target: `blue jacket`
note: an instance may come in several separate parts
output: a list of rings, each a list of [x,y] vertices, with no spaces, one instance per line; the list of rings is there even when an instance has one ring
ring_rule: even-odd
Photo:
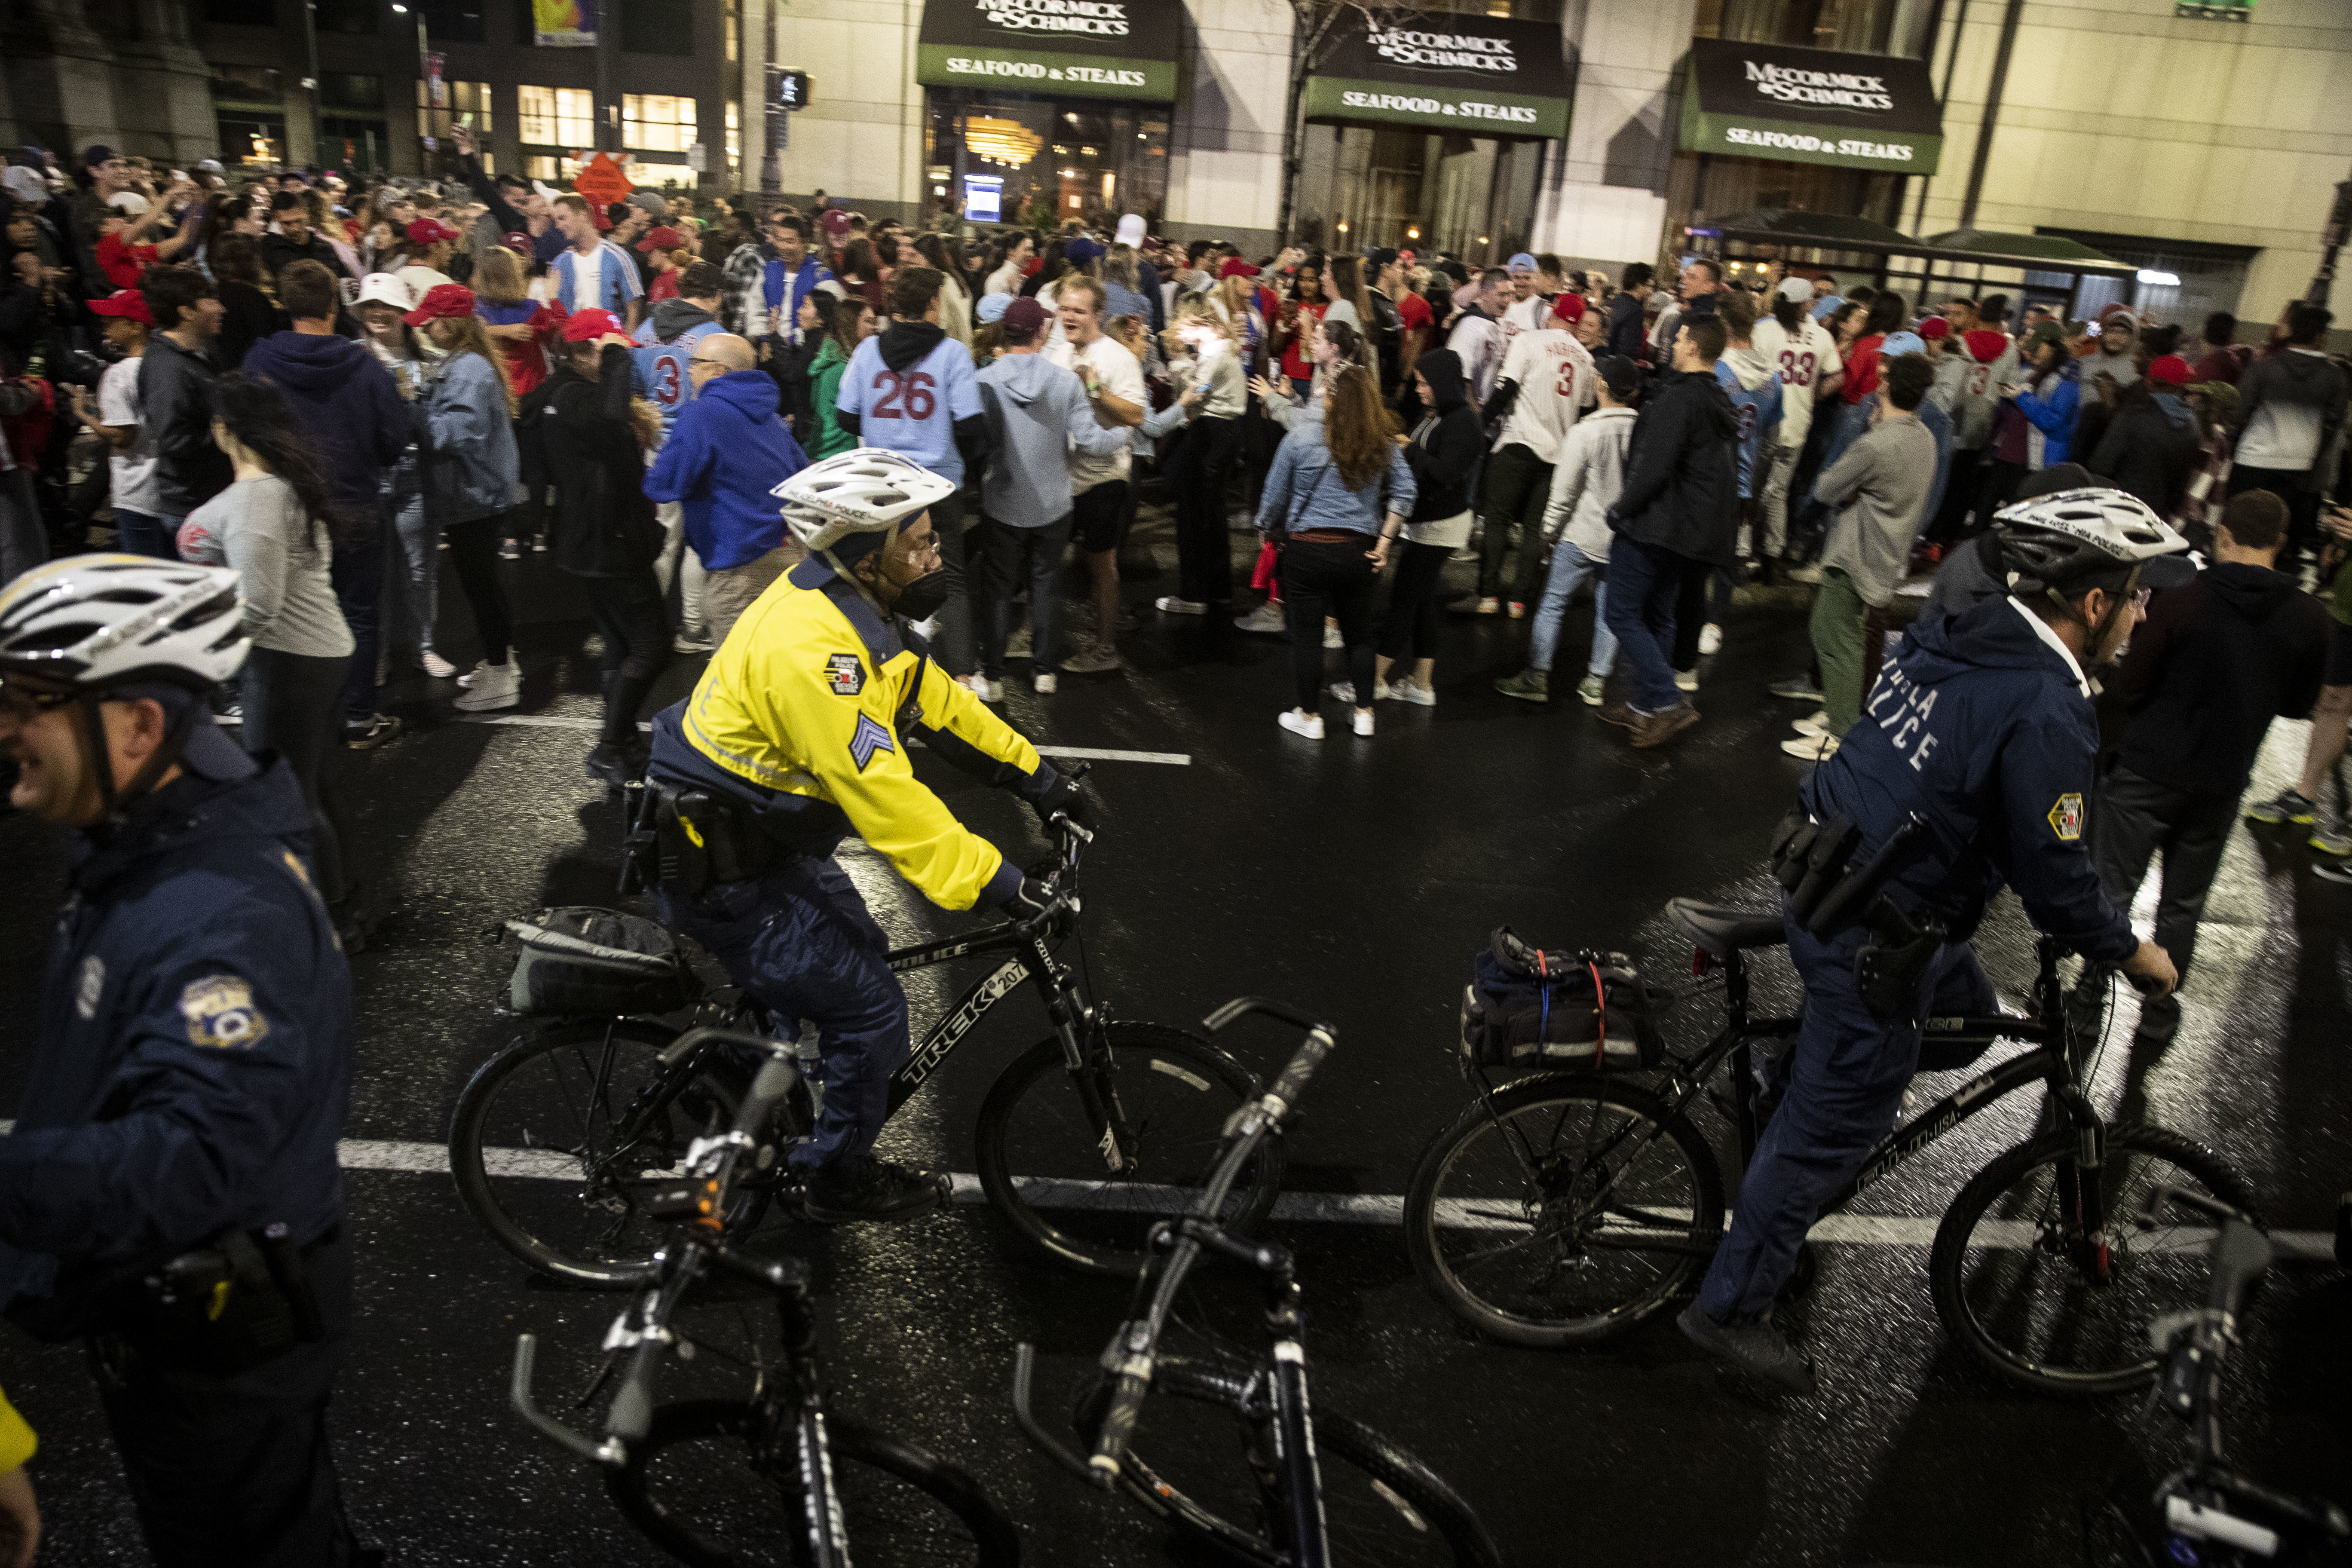
[[[264,377],[282,388],[294,417],[320,450],[322,473],[334,498],[373,512],[384,471],[397,464],[415,437],[409,412],[390,373],[371,350],[354,339],[284,331],[262,338],[248,350],[240,368],[246,375]]]
[[[37,1044],[12,1134],[0,1139],[0,1293],[44,1319],[48,1333],[73,1331],[77,1305],[104,1283],[195,1247],[226,1227],[285,1225],[298,1244],[316,1239],[341,1216],[337,1143],[346,1118],[352,1055],[350,972],[307,865],[309,816],[290,769],[274,759],[261,772],[225,784],[186,773],[138,805],[120,830],[82,835],[44,974]]]
[[[774,379],[757,370],[733,372],[715,378],[681,409],[642,488],[648,500],[682,502],[686,536],[707,570],[719,571],[744,564],[780,546],[782,535],[782,504],[771,492],[809,462],[778,413],[779,393]]]
[[[2044,451],[2041,467],[2047,468],[2071,459],[2071,449],[2079,417],[2080,380],[2076,365],[2071,361],[2064,365],[2061,377],[2047,397],[2038,396],[2029,385],[2017,393],[2014,401],[2021,413],[2044,436]]]
[[[1277,528],[1291,535],[1317,529],[1341,529],[1378,535],[1387,514],[1411,517],[1418,492],[1412,472],[1402,450],[1391,444],[1384,477],[1360,489],[1349,489],[1326,447],[1323,421],[1301,421],[1279,444],[1264,487],[1255,525],[1263,531]]]
[[[520,477],[520,463],[504,379],[479,353],[463,353],[450,356],[414,406],[425,458],[426,518],[436,528],[499,514],[513,507]]]
[[[1843,815],[1863,829],[1857,860],[1865,858],[1914,811],[1925,817],[1927,833],[1904,854],[1888,890],[1899,904],[1936,914],[1958,941],[1975,931],[1986,904],[2004,883],[2016,889],[2035,926],[2101,961],[2123,960],[2137,947],[2131,927],[2104,896],[2084,840],[2085,805],[2093,787],[2097,735],[2089,690],[2076,668],[2024,607],[2004,594],[1948,618],[1924,616],[1912,625],[1899,654],[1882,669],[1863,716],[1802,791],[1803,803],[1819,821]]]
[[[768,310],[779,311],[777,335],[797,347],[803,338],[797,321],[797,310],[817,284],[834,280],[830,270],[806,256],[797,268],[788,271],[781,258],[771,258],[764,263],[761,275],[761,298]],[[763,316],[753,337],[769,335]]]

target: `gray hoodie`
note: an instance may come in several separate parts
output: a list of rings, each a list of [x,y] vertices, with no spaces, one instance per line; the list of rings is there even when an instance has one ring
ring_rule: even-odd
[[[1014,527],[1039,528],[1068,515],[1073,508],[1069,458],[1072,447],[1098,458],[1123,449],[1130,433],[1126,427],[1099,426],[1077,376],[1038,353],[1005,354],[977,374],[983,416],[988,422],[992,451],[982,487],[983,512],[993,521]]]

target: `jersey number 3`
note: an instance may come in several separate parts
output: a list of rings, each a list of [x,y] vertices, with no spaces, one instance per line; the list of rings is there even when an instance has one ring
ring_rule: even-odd
[[[936,409],[935,381],[929,374],[917,370],[902,375],[881,370],[873,378],[872,385],[880,395],[872,405],[871,416],[877,418],[905,418],[919,421],[928,420]]]

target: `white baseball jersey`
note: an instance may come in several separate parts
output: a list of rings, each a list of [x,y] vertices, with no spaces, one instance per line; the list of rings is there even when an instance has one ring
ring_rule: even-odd
[[[1509,444],[1520,444],[1547,458],[1557,452],[1584,406],[1595,401],[1596,366],[1588,351],[1567,330],[1550,328],[1523,331],[1511,341],[1499,379],[1517,383],[1518,390],[1493,444],[1496,451]]]

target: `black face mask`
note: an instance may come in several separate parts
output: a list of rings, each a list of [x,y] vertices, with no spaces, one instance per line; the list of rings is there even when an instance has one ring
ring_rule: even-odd
[[[899,586],[898,599],[889,606],[891,614],[917,623],[929,620],[942,609],[951,595],[961,584],[961,574],[943,563],[939,567]],[[877,574],[888,579],[887,569],[877,564]]]

